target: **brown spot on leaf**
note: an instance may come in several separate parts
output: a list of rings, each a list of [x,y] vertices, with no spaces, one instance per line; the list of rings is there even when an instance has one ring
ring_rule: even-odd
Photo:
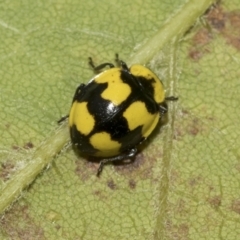
[[[240,11],[231,11],[233,12],[225,13],[226,17],[226,24],[227,26],[222,33],[223,37],[225,37],[227,41],[227,43],[231,45],[237,49],[238,50],[240,50]]]
[[[34,147],[33,143],[31,142],[27,142],[24,146],[25,149],[30,149]]]
[[[193,36],[192,40],[194,45],[199,46],[204,46],[208,44],[212,40],[212,36],[210,32],[206,29],[202,29],[200,30]]]
[[[196,61],[200,59],[201,57],[202,59],[203,53],[201,51],[193,48],[191,49],[190,49],[189,53],[189,57]]]
[[[189,57],[194,60],[197,61],[202,58],[202,56],[210,51],[208,44],[210,43],[214,36],[211,30],[211,28],[215,30],[225,38],[228,45],[231,45],[238,50],[240,50],[240,11],[238,10],[233,11],[229,12],[225,11],[221,6],[217,5],[211,8],[205,16],[206,22],[209,27],[199,29],[192,39],[192,46],[189,51]]]
[[[181,216],[186,216],[188,213],[188,209],[187,211],[186,206],[188,206],[188,205],[184,200],[180,198],[178,202],[177,203],[176,208],[176,212]]]
[[[76,169],[75,167],[75,172],[79,178],[83,181],[85,181],[89,179],[89,177],[93,175],[94,173],[96,176],[97,172],[99,163],[92,162],[84,159],[78,159],[75,161]]]
[[[10,176],[13,171],[15,166],[13,166],[15,165],[9,162],[5,162],[7,163],[2,163],[1,166],[0,173],[0,177],[3,181],[7,181],[10,177]]]
[[[58,224],[56,225],[55,226],[56,230],[60,230],[61,228],[62,227]]]
[[[240,199],[236,199],[238,200],[234,200],[232,203],[231,209],[235,212],[235,213],[240,214]]]
[[[230,23],[231,26],[235,28],[240,28],[240,11],[238,10],[233,11],[228,13],[226,13],[226,15],[229,19]]]
[[[215,7],[211,8],[206,17],[206,19],[211,26],[215,29],[219,31],[223,31],[224,27],[225,29],[225,24],[226,18],[225,14],[222,8],[218,5]]]
[[[110,189],[115,190],[116,189],[116,185],[112,179],[108,181],[107,184],[107,185]]]
[[[175,125],[174,133],[173,138],[174,140],[178,140],[177,139],[184,136],[183,128],[182,130],[179,126],[178,128],[178,125]]]
[[[204,133],[202,132],[206,131],[206,127],[201,120],[195,117],[191,118],[190,117],[187,125],[186,128],[188,134],[195,136],[199,134],[200,133]]]
[[[195,135],[194,136],[198,134],[201,130],[201,124],[199,119],[195,118],[193,118],[189,125],[187,131],[188,129],[188,133],[191,135]]]
[[[178,139],[177,140],[187,134],[192,136],[194,137],[200,134],[203,134],[201,135],[208,133],[210,124],[212,125],[215,120],[214,118],[210,116],[211,117],[208,116],[200,118],[196,117],[189,112],[187,111],[186,110],[184,114],[182,111],[181,117],[181,121],[176,122],[175,127],[174,135],[174,139]],[[203,112],[204,110],[205,109],[200,110]]]
[[[189,52],[189,57],[196,61],[198,61],[205,53],[209,53],[210,51],[208,47],[207,46],[210,42],[212,39],[212,34],[206,29],[201,29],[193,36],[192,41],[192,46]]]
[[[200,176],[196,176],[191,178],[190,177],[189,184],[191,187],[195,187],[200,184],[200,183],[202,179],[202,177]]]
[[[189,228],[188,224],[180,224],[178,230],[179,228],[179,235],[182,236],[188,236],[189,232]]]
[[[187,223],[177,224],[172,224],[169,220],[166,224],[166,228],[168,229],[169,239],[172,239],[185,240],[189,239],[189,225]]]
[[[135,180],[131,179],[129,181],[129,186],[131,189],[135,189],[136,188],[136,184]]]
[[[12,149],[17,151],[21,149],[22,148],[16,145],[14,145],[13,144]]]
[[[145,157],[143,153],[139,152],[136,156],[136,157],[132,159],[128,159],[121,161],[108,162],[108,163],[104,165],[103,170],[104,172],[105,170],[105,165],[110,165],[114,166],[116,171],[118,171],[123,174],[132,178],[136,175],[140,177],[145,179],[152,175],[152,167],[156,161],[156,157]],[[97,158],[92,158],[88,158],[83,160],[82,159],[76,160],[76,167],[75,171],[78,176],[84,181],[94,174],[97,175],[98,167],[99,167],[99,163],[101,159]],[[145,169],[141,168],[141,166],[145,164],[145,159],[147,158],[148,165]],[[161,157],[162,153],[159,149],[157,152],[157,157]],[[139,175],[139,171],[136,170],[140,170],[140,174]]]
[[[209,198],[208,201],[210,205],[214,208],[216,208],[220,207],[221,203],[221,197],[219,196],[216,196]]]
[[[36,223],[29,213],[28,208],[28,206],[24,205],[19,205],[17,202],[11,209],[11,210],[6,212],[2,218],[0,219],[0,223],[2,231],[7,235],[9,239],[20,239],[29,240],[33,239],[38,240],[45,240],[44,232],[42,228],[40,227],[40,223],[38,224]]]
[[[239,10],[235,10],[230,12],[224,11],[221,7],[217,7],[212,9],[209,13],[206,18],[210,25],[211,26],[221,34],[226,40],[227,44],[231,45],[238,50],[240,50],[240,12]]]
[[[188,109],[182,109],[181,113],[184,115],[187,115],[187,117],[190,113]]]
[[[97,190],[93,192],[94,195],[99,196],[101,195],[101,191]]]
[[[108,193],[104,192],[106,191],[94,190],[93,192],[94,198],[97,198],[103,200],[101,201],[106,201],[107,200],[109,196]]]
[[[12,149],[17,150],[17,151],[22,149],[24,148],[25,149],[30,149],[34,147],[34,144],[31,142],[26,142],[28,143],[24,144],[23,148],[22,147],[15,145],[12,146]]]

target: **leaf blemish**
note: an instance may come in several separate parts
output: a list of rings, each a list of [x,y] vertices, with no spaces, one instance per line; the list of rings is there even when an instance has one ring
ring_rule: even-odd
[[[239,10],[229,11],[231,12],[224,11],[221,7],[217,7],[212,9],[209,13],[206,18],[208,22],[211,27],[219,32],[226,40],[227,44],[231,45],[238,50],[240,50],[240,43],[239,39],[240,31],[240,12]]]

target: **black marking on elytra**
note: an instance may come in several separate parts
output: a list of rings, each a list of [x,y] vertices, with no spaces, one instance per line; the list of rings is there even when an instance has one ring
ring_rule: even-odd
[[[121,138],[121,145],[120,152],[126,151],[135,147],[143,141],[146,138],[142,137],[142,126],[139,126],[133,130],[128,132],[128,134],[127,134]]]
[[[89,137],[83,134],[82,134],[77,130],[76,125],[74,125],[70,127],[70,133],[73,145],[75,147],[81,151],[81,153],[88,155],[91,155],[89,156],[96,154],[96,153],[98,150],[93,147],[90,143],[89,141]]]
[[[72,103],[73,102],[77,100],[79,100],[77,99],[82,97],[80,96],[84,96],[85,92],[84,90],[86,86],[85,84],[80,84],[77,88],[74,95]]]
[[[90,82],[82,87],[81,87],[80,91],[76,91],[74,98],[74,100],[77,100],[79,102],[88,102],[95,98],[96,93],[99,93],[99,95],[108,87],[108,83],[102,83],[100,84],[96,82],[94,80]]]
[[[127,121],[122,115],[121,112],[115,116],[111,119],[102,123],[101,126],[96,126],[96,128],[101,128],[102,130],[107,132],[111,134],[111,138],[118,141],[124,137],[129,131]]]
[[[146,77],[138,76],[134,76],[140,84],[141,85],[143,90],[145,94],[150,95],[151,98],[153,98],[154,94],[154,89],[153,85],[155,81],[155,79],[154,78],[148,79],[144,78]]]
[[[123,71],[121,71],[121,79],[130,86],[132,91],[130,96],[129,97],[131,103],[138,101],[144,102],[149,113],[153,114],[159,111],[159,108],[153,97],[153,94],[154,90],[152,85],[151,84],[154,79],[152,80],[147,80],[143,77],[137,77],[133,75],[129,72]]]

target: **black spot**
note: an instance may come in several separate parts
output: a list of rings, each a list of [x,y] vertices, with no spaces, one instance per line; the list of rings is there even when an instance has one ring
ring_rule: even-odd
[[[107,185],[111,190],[115,190],[117,186],[116,185],[112,179],[107,182]]]
[[[131,94],[128,99],[132,102],[139,101],[144,102],[149,113],[153,114],[159,111],[159,109],[158,105],[154,99],[154,89],[152,84],[156,81],[153,79],[147,79],[144,77],[139,76],[135,76],[125,71],[122,71],[121,74],[122,81],[125,82],[130,86],[132,91]]]
[[[70,134],[73,145],[73,147],[79,149],[81,153],[92,156],[95,154],[96,154],[97,150],[91,145],[89,141],[89,137],[82,134],[77,130],[76,125],[74,125],[70,127]]]
[[[120,151],[123,152],[135,147],[137,145],[141,143],[144,139],[142,136],[142,126],[140,126],[134,129],[135,130],[130,131],[121,138],[121,146]]]

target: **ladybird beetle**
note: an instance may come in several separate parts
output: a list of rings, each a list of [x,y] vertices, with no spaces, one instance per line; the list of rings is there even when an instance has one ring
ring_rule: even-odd
[[[156,127],[160,119],[167,111],[166,100],[178,100],[174,97],[165,97],[165,93],[163,85],[159,78],[149,69],[141,65],[133,65],[129,68],[126,63],[119,59],[116,53],[116,61],[119,67],[115,67],[112,63],[104,63],[96,67],[90,57],[89,63],[95,72],[101,70],[106,67],[110,68],[101,72],[92,79],[86,84],[80,84],[76,90],[73,98],[71,110],[69,115],[59,120],[60,122],[69,116],[69,123],[71,140],[74,146],[84,155],[100,158],[100,163],[97,175],[101,173],[104,164],[113,161],[118,161],[126,159],[131,159],[136,155],[138,145],[142,143],[153,131]]]

